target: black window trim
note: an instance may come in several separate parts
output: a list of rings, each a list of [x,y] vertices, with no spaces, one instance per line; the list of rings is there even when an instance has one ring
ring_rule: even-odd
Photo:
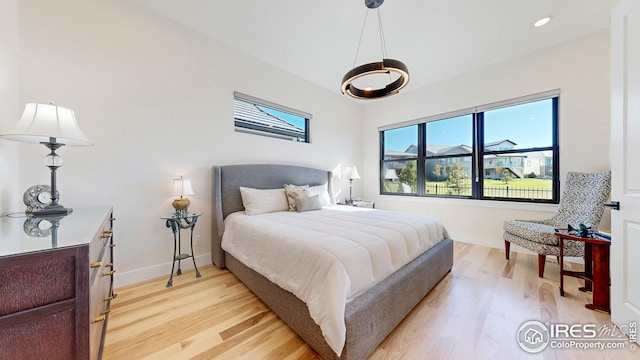
[[[548,91],[464,109],[384,126],[378,128],[380,140],[379,187],[380,194],[385,195],[446,198],[516,202],[558,204],[560,197],[559,161],[560,157],[559,144],[559,105],[560,89]],[[483,191],[484,175],[484,156],[493,154],[524,153],[538,151],[552,151],[552,199],[535,199],[494,197],[484,196]],[[552,99],[552,145],[548,147],[542,147],[519,149],[486,151],[482,145],[484,137],[483,116],[486,111],[504,108],[548,99]],[[443,195],[425,194],[424,182],[425,160],[430,159],[464,157],[471,156],[472,180],[471,178],[472,196]],[[425,124],[432,121],[442,120],[470,114],[473,118],[473,124],[472,155],[460,154],[445,156],[426,156],[426,137]],[[384,149],[384,131],[418,125],[418,156],[391,160],[385,160]],[[385,163],[394,161],[416,161],[416,168],[418,179],[415,193],[384,192],[384,171]]]

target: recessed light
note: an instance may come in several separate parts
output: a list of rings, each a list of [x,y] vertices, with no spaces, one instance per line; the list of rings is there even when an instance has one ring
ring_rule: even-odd
[[[543,26],[549,22],[550,22],[551,18],[552,17],[546,16],[548,17],[544,17],[536,21],[533,26],[535,27],[539,27]]]

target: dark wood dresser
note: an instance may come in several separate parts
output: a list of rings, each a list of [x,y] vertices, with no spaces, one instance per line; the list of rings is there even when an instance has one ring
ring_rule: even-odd
[[[115,296],[113,292],[113,220],[112,207],[75,208],[71,214],[58,218],[29,218],[21,214],[0,217],[0,359],[101,359],[111,299]]]

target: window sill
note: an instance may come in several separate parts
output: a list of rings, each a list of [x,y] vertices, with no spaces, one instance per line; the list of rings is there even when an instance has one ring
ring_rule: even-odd
[[[540,203],[520,202],[485,200],[467,199],[432,197],[404,196],[388,195],[378,195],[376,199],[377,205],[381,205],[380,208],[384,208],[384,202],[405,203],[410,203],[435,204],[451,206],[473,207],[480,208],[494,208],[530,211],[555,212],[559,204]]]

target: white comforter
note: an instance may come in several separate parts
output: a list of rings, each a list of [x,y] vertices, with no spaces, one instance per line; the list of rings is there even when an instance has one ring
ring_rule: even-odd
[[[346,330],[344,315],[346,303],[385,278],[449,235],[438,219],[416,215],[343,206],[328,206],[322,210],[299,213],[295,212],[279,212],[250,216],[241,211],[227,216],[221,247],[249,267],[295,295],[307,304],[311,317],[319,325],[328,344],[337,354],[341,354],[345,342]]]

